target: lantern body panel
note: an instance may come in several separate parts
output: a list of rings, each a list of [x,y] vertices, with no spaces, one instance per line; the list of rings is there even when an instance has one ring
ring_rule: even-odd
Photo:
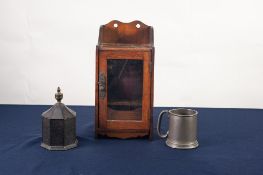
[[[50,120],[47,118],[42,118],[42,143],[44,143],[48,145],[50,145]]]
[[[74,144],[76,140],[76,122],[75,118],[68,118],[70,119],[66,119],[64,122],[65,127],[64,136],[65,140],[64,138],[64,145],[67,145]]]
[[[60,119],[56,119],[54,120],[50,120],[50,144],[51,146],[55,146],[64,145],[64,121]]]

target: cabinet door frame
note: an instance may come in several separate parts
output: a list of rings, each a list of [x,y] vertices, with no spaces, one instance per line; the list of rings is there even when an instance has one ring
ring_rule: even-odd
[[[151,52],[147,51],[127,51],[123,50],[119,51],[109,51],[105,50],[99,52],[98,59],[98,71],[96,76],[102,72],[105,76],[107,81],[107,59],[122,59],[139,60],[143,60],[143,83],[142,106],[142,120],[108,120],[107,116],[108,112],[107,110],[108,100],[107,93],[103,99],[99,98],[99,95],[95,95],[98,97],[98,106],[99,104],[98,113],[98,127],[102,129],[107,129],[111,130],[118,129],[149,129],[150,127],[149,123],[150,119],[151,111],[151,71],[150,73],[151,65]],[[106,80],[106,93],[107,91],[107,82]]]

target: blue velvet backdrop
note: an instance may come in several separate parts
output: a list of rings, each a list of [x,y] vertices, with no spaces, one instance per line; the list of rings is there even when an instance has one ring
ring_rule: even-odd
[[[36,175],[40,174],[47,175],[62,175],[110,174],[160,174],[197,175],[202,174],[224,175],[247,174],[252,175],[263,174],[263,110],[233,109],[211,109],[199,108],[199,127],[198,138],[200,145],[197,149],[189,150],[183,150],[171,149],[164,144],[164,140],[159,138],[156,133],[156,123],[158,114],[163,108],[155,108],[154,113],[154,133],[152,142],[146,139],[130,139],[126,140],[114,139],[94,139],[94,107],[72,106],[70,107],[77,112],[77,133],[79,142],[79,146],[74,149],[66,151],[55,151],[51,152],[40,147],[41,139],[41,113],[51,106],[0,105],[0,175]]]

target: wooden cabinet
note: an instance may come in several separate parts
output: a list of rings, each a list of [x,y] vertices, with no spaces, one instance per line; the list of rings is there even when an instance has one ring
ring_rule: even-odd
[[[130,23],[124,23],[114,20],[100,27],[99,39],[97,47],[96,58],[96,97],[95,104],[96,108],[95,125],[95,130],[96,136],[104,136],[120,138],[151,137],[152,127],[153,90],[154,70],[154,57],[153,34],[153,28],[144,24],[139,21],[134,21]]]

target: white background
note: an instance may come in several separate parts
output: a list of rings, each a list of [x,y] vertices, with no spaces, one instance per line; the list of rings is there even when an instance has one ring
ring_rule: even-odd
[[[83,0],[0,0],[0,104],[51,104],[55,103],[54,94],[58,85],[62,88],[64,95],[63,102],[69,105],[94,105],[95,81],[95,50],[100,25],[105,24],[114,19],[126,22],[140,20],[146,24],[153,26],[155,31],[155,45],[156,49],[155,62],[155,106],[226,107],[263,108],[263,0],[189,0],[151,1],[134,0],[130,1],[121,0],[115,1]]]

